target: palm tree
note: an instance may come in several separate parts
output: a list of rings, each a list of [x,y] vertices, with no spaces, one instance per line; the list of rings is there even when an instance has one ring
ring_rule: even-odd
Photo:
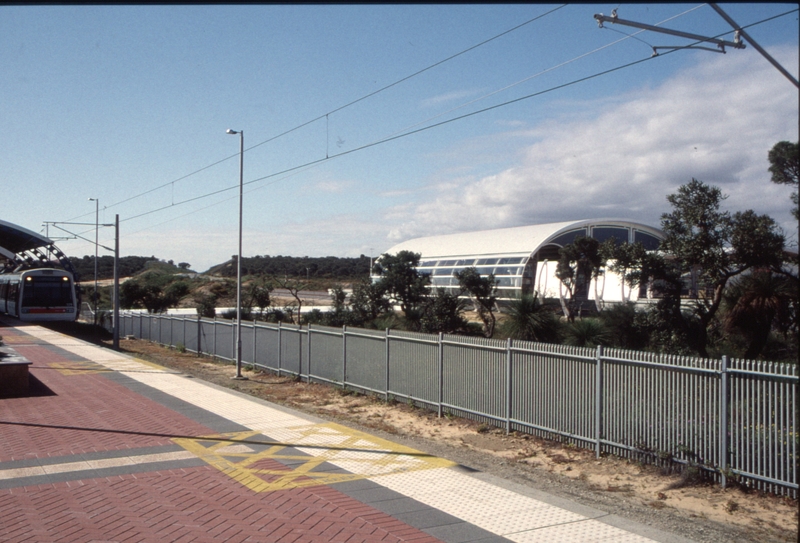
[[[507,317],[503,325],[503,329],[508,336],[515,339],[548,343],[559,343],[561,339],[561,324],[551,308],[539,302],[538,297],[534,295],[526,295],[512,301],[508,308]]]
[[[790,278],[775,274],[768,270],[757,270],[752,273],[742,277],[726,291],[726,305],[728,309],[723,318],[723,323],[728,331],[740,333],[748,342],[748,346],[743,356],[748,359],[754,359],[760,354],[766,344],[774,325],[786,331],[790,317],[790,305],[793,298],[797,296],[796,285],[792,285]]]
[[[571,323],[567,328],[565,342],[568,345],[593,348],[599,345],[608,345],[610,342],[610,335],[602,321],[595,318],[583,318]]]

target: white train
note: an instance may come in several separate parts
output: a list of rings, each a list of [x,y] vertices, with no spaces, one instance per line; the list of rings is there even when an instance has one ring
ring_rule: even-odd
[[[73,321],[77,319],[79,309],[73,277],[71,273],[61,269],[43,268],[0,275],[0,314],[7,314],[23,321]]]

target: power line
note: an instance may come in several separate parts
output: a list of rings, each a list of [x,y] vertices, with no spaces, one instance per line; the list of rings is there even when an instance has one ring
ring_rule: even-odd
[[[484,108],[420,128],[393,135],[340,153],[328,156],[245,182],[244,185],[248,185],[315,166],[325,162],[387,143],[477,115],[536,97],[624,69],[677,52],[679,50],[672,50],[657,56],[650,56],[612,68],[605,70],[533,93]],[[177,206],[199,200],[238,188],[238,184],[164,206],[121,220],[120,222],[126,222]],[[798,8],[779,15],[742,27],[749,28],[798,11]],[[264,186],[269,186],[283,179],[278,179]],[[717,35],[722,36],[728,32]],[[188,215],[200,210],[195,210]]]
[[[557,11],[568,5],[563,4],[492,37],[437,62],[350,102],[336,108],[324,114],[303,123],[295,127],[245,149],[246,152],[256,148],[292,133],[302,128],[363,101],[413,78],[495,40]],[[120,201],[105,207],[108,208],[123,204],[156,191],[197,174],[233,158],[238,157],[240,153],[235,153],[176,179]],[[83,214],[68,220],[73,220],[89,215]]]

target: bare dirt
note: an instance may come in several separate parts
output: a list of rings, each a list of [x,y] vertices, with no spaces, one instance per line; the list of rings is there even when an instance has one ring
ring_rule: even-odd
[[[459,418],[438,417],[434,413],[400,403],[385,402],[377,398],[356,394],[331,386],[307,383],[288,377],[244,369],[245,381],[230,380],[235,372],[231,364],[180,352],[140,340],[121,340],[121,349],[142,358],[213,383],[330,420],[371,431],[433,454],[445,457],[478,470],[490,473],[697,541],[722,542],[734,541],[781,542],[798,540],[798,501],[739,487],[725,489],[685,473],[666,474],[665,469],[611,456],[596,458],[594,453],[567,444],[518,433],[507,434],[502,430]]]

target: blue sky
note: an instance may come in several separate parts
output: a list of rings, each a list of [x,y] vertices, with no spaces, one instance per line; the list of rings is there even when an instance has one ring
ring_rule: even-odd
[[[0,85],[0,181],[4,190],[2,219],[42,233],[44,221],[95,222],[95,197],[100,199],[100,222],[112,222],[120,214],[122,255],[151,255],[189,264],[201,271],[237,253],[239,140],[225,129],[245,130],[244,255],[351,256],[376,254],[412,237],[575,219],[610,217],[635,219],[657,226],[667,207],[666,196],[694,177],[723,188],[728,210],[754,209],[777,219],[797,246],[797,224],[790,219],[790,188],[769,183],[767,152],[779,140],[798,141],[798,90],[752,47],[720,53],[682,50],[652,58],[652,46],[689,45],[689,40],[648,32],[611,24],[600,30],[592,15],[614,10],[624,19],[732,40],[732,28],[707,4],[535,5],[206,6],[0,6],[0,46],[3,52]],[[797,78],[798,64],[798,16],[796,12],[747,29],[753,38]],[[744,26],[796,9],[797,4],[720,4],[735,21]],[[94,254],[93,245],[83,239],[56,241],[68,255]],[[93,240],[93,226],[61,224],[64,228]],[[641,60],[638,64],[581,82],[575,81]],[[114,232],[106,227],[99,242],[111,247]],[[535,96],[463,118],[459,117],[531,95]],[[51,225],[51,238],[65,234]]]

